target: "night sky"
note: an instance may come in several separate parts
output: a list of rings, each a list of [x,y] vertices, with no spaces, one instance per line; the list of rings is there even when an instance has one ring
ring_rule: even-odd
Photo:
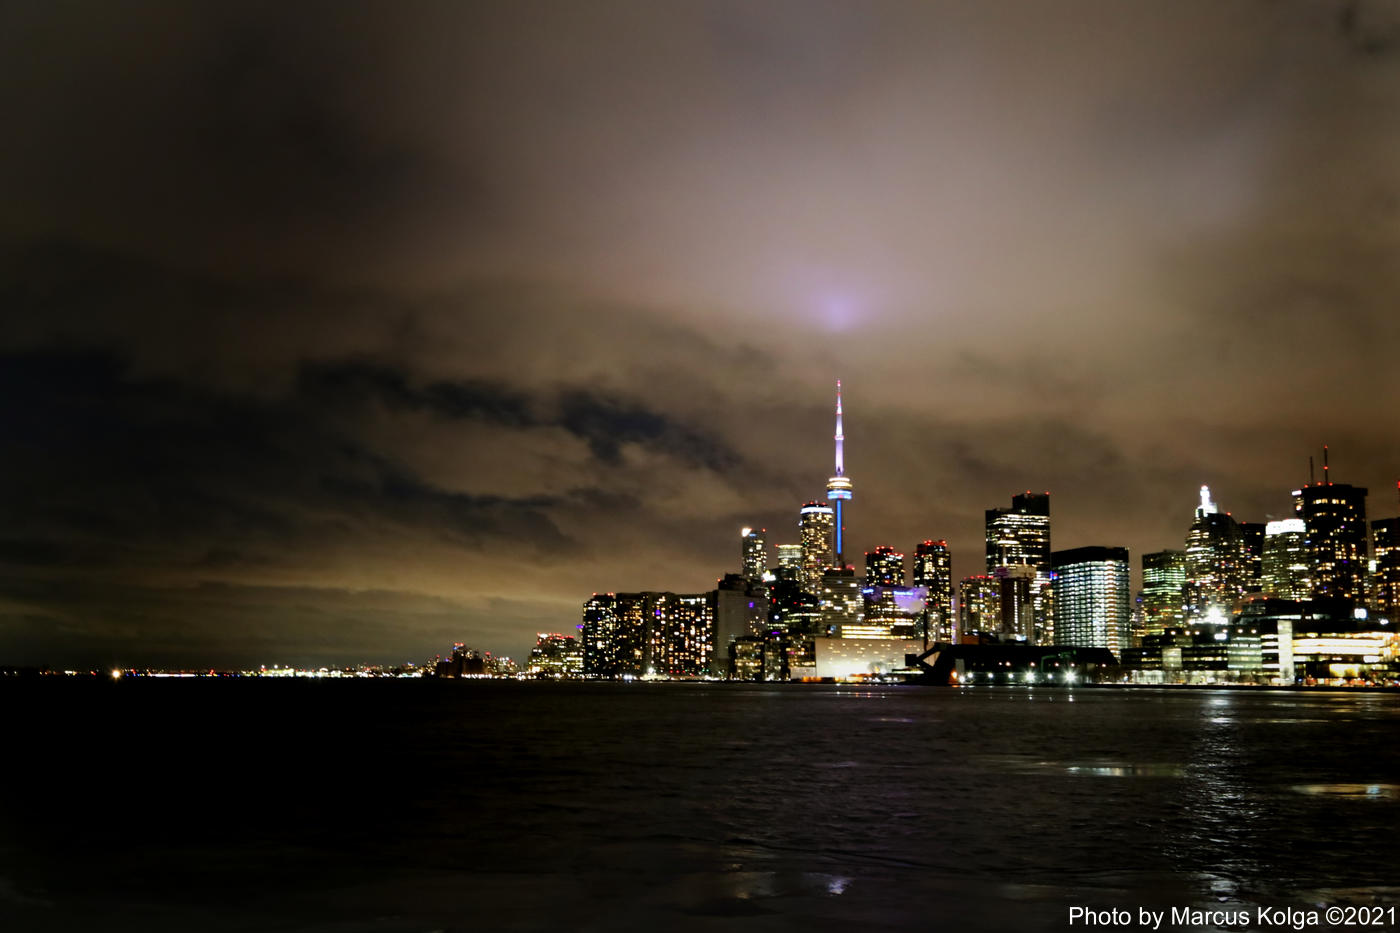
[[[1202,482],[1237,519],[1287,518],[1310,455],[1331,444],[1333,479],[1370,486],[1370,517],[1396,515],[1400,246],[1400,5],[1376,2],[747,3],[27,3],[0,8],[0,179],[0,664],[224,665],[418,661],[457,642],[522,657],[538,631],[571,631],[594,590],[704,590],[738,564],[740,526],[766,526],[770,543],[796,540],[797,507],[821,495],[830,470],[834,379],[845,383],[850,551],[949,538],[956,577],[981,569],[983,511],[1026,489],[1051,491],[1054,546],[1125,545],[1134,553],[1181,546]]]

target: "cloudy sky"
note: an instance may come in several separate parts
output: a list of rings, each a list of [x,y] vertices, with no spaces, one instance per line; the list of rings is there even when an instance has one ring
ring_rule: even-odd
[[[820,494],[831,467],[833,380],[845,382],[853,550],[947,537],[959,576],[980,570],[982,512],[1024,489],[1051,491],[1054,546],[1180,547],[1202,482],[1240,519],[1286,517],[1311,455],[1330,443],[1334,478],[1371,487],[1371,517],[1396,514],[1400,260],[1400,7],[1394,2],[743,2],[511,3],[27,3],[0,9],[1,208],[0,223],[0,664],[309,664],[416,660],[458,641],[520,657],[539,631],[570,630],[594,590],[703,590],[737,564],[741,525],[766,526],[771,542],[795,540],[797,506]]]

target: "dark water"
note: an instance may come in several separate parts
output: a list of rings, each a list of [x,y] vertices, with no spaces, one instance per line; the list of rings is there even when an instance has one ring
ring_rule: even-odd
[[[581,685],[399,681],[248,682],[0,682],[7,722],[0,832],[0,929],[373,931],[498,930],[1068,929],[1068,907],[1400,904],[1400,697],[1373,693],[877,688],[647,684]]]

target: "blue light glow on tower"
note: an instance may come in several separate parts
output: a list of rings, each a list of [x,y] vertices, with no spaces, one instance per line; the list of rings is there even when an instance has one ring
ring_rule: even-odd
[[[843,546],[844,532],[844,502],[852,498],[852,482],[844,473],[844,438],[842,422],[841,382],[837,379],[835,451],[835,474],[829,478],[827,486],[827,498],[834,510],[834,548],[837,567],[845,567]]]

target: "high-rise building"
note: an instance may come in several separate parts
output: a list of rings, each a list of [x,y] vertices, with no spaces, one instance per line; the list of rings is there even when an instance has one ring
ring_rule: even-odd
[[[1033,604],[1034,588],[1037,575],[1036,568],[1025,564],[1011,564],[996,568],[993,574],[997,581],[999,596],[1000,622],[999,630],[1003,637],[1035,642],[1035,626]]]
[[[946,540],[926,540],[917,545],[914,558],[912,581],[915,588],[923,588],[926,592],[924,623],[927,628],[926,634],[929,640],[950,643],[954,640],[956,627],[953,612],[953,594],[950,556]]]
[[[841,382],[837,380],[836,393],[835,471],[827,482],[827,499],[834,509],[833,522],[835,566],[842,567],[845,559],[844,522],[844,504],[852,498],[852,482],[844,473],[844,437],[842,423],[842,411]]]
[[[652,675],[675,676],[699,676],[710,672],[713,641],[714,618],[710,594],[686,594],[642,592],[596,595],[585,603],[583,611],[583,666],[585,675],[595,677],[619,677]]]
[[[1375,572],[1373,578],[1374,605],[1381,614],[1393,624],[1400,624],[1400,518],[1375,519],[1371,524],[1374,546]]]
[[[1232,608],[1245,594],[1248,578],[1248,559],[1239,525],[1228,513],[1221,513],[1211,497],[1209,487],[1201,486],[1200,501],[1185,541],[1186,563],[1186,583],[1184,591],[1184,615],[1188,622],[1204,620],[1221,626],[1227,622]]]
[[[802,566],[803,546],[799,544],[779,544],[775,546],[776,556],[776,568],[792,570],[800,576]]]
[[[993,575],[975,575],[962,578],[959,587],[959,638],[965,638],[973,632],[993,634],[1000,630],[1000,608],[999,583]]]
[[[880,546],[865,554],[866,566],[865,586],[870,587],[904,587],[904,555],[887,546]]]
[[[1245,593],[1258,593],[1262,591],[1263,560],[1266,538],[1266,524],[1257,522],[1238,522],[1245,556],[1244,577]]]
[[[1368,550],[1365,502],[1367,494],[1366,488],[1326,481],[1293,491],[1298,515],[1305,522],[1313,596],[1349,598],[1361,604],[1366,602]]]
[[[820,501],[812,501],[803,505],[800,511],[799,524],[802,553],[801,582],[807,592],[816,594],[820,592],[821,574],[832,564],[831,555],[833,519],[833,509]]]
[[[736,640],[766,631],[770,600],[767,587],[755,584],[743,575],[730,573],[724,576],[718,583],[716,589],[707,594],[710,602],[714,630],[710,669],[711,676],[724,677],[729,675],[730,647]]]
[[[864,622],[864,602],[861,590],[861,581],[853,568],[830,568],[823,574],[822,581],[820,634],[839,637],[848,637],[846,632],[855,633],[862,630]]]
[[[755,582],[761,581],[767,572],[767,554],[765,537],[766,529],[746,528],[741,529],[742,557],[742,573],[748,579]]]
[[[583,648],[576,636],[557,633],[537,633],[537,642],[530,652],[527,670],[529,674],[538,677],[567,678],[583,676]]]
[[[1026,626],[1029,640],[1039,642],[1047,638],[1053,622],[1051,606],[1052,592],[1050,585],[1051,553],[1050,505],[1048,493],[1038,494],[1027,492],[1013,496],[1011,507],[986,510],[986,565],[988,574],[995,575],[998,566],[1032,566],[1036,575],[1029,583],[1031,620]],[[1022,576],[1018,574],[1010,585],[1020,590],[1023,586]],[[1020,613],[1021,605],[1017,601],[1016,610]]]
[[[1306,523],[1300,518],[1269,521],[1266,526],[1262,578],[1262,592],[1269,597],[1292,600],[1308,599],[1313,591],[1307,545]]]
[[[1113,547],[1082,547],[1053,553],[1054,631],[1056,645],[1106,648],[1121,658],[1122,649],[1130,645],[1130,567],[1128,549]]]
[[[1159,552],[1145,553],[1142,558],[1143,585],[1141,606],[1144,635],[1159,635],[1167,629],[1181,626],[1184,621],[1184,590],[1186,582],[1186,552],[1178,550],[1164,550]]]

